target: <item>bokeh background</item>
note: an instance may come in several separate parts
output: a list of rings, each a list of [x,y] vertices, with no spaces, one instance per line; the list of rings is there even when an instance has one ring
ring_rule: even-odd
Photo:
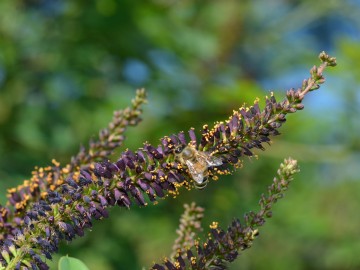
[[[6,189],[28,179],[34,166],[47,166],[54,157],[64,165],[76,153],[80,144],[84,144],[111,120],[113,110],[126,107],[138,87],[146,87],[150,101],[144,110],[143,123],[127,132],[128,138],[123,148],[137,149],[145,140],[157,145],[160,137],[224,119],[245,102],[252,102],[257,97],[261,98],[273,91],[280,100],[288,88],[300,86],[312,65],[318,64],[317,54],[324,50],[338,58],[338,67],[326,71],[327,81],[321,90],[306,97],[304,111],[288,116],[288,122],[281,129],[282,133],[265,152],[259,152],[259,159],[246,161],[243,169],[216,182],[212,181],[204,191],[184,191],[178,198],[162,200],[157,206],[127,210],[113,208],[109,219],[95,223],[93,230],[71,244],[63,243],[60,254],[81,258],[92,270],[141,269],[170,253],[183,203],[195,201],[206,209],[204,222],[205,232],[212,221],[217,220],[224,226],[247,211],[256,209],[260,195],[271,181],[279,163],[288,155],[299,160],[301,171],[283,200],[274,209],[274,215],[260,231],[261,237],[231,265],[229,269],[360,269],[360,172],[359,168],[360,154],[360,91],[360,0],[262,0],[256,1],[216,0],[155,0],[147,1],[119,0],[1,0],[0,5],[0,177],[1,203],[5,202]],[[51,268],[55,269],[59,256],[55,256]]]

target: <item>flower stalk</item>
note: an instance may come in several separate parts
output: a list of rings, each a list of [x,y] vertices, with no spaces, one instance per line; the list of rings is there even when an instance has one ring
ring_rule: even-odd
[[[194,129],[190,129],[187,135],[183,132],[162,138],[158,146],[153,146],[147,143],[136,151],[125,150],[115,163],[108,160],[110,154],[122,141],[122,129],[102,133],[99,140],[105,144],[90,144],[90,151],[86,155],[81,151],[65,169],[55,164],[56,169],[45,171],[38,170],[34,181],[27,185],[10,191],[9,201],[18,202],[26,201],[18,210],[18,221],[8,208],[2,207],[2,228],[8,228],[0,244],[0,269],[48,269],[45,259],[51,259],[51,254],[57,252],[60,241],[65,240],[69,242],[77,236],[83,236],[87,228],[92,227],[92,220],[108,218],[107,208],[115,205],[129,209],[134,204],[144,206],[168,195],[177,196],[182,188],[192,189],[193,178],[186,163],[180,161],[176,151],[190,145],[198,151],[206,152],[220,160],[222,165],[206,168],[209,179],[230,173],[231,169],[241,166],[242,158],[254,156],[254,149],[264,150],[264,143],[270,144],[270,138],[280,134],[278,130],[286,120],[286,115],[303,109],[302,101],[306,94],[317,89],[324,81],[322,74],[325,67],[336,65],[335,59],[323,53],[319,55],[322,65],[310,71],[310,78],[304,81],[302,87],[296,90],[292,89],[287,92],[284,100],[278,103],[274,96],[266,97],[265,107],[261,110],[256,100],[253,106],[242,107],[231,115],[227,121],[217,123],[211,129],[205,124],[200,136],[197,137]],[[204,262],[198,261],[193,255],[193,251],[188,250],[186,254],[192,265],[221,267],[224,261],[231,261],[236,258],[238,249],[246,249],[257,235],[255,227],[263,224],[263,215],[270,215],[266,208],[278,194],[282,194],[282,189],[278,190],[278,185],[274,184],[273,194],[263,198],[264,208],[260,215],[248,214],[245,219],[245,227],[235,220],[226,233],[213,224],[212,237],[203,247],[197,246],[197,255],[221,254]],[[235,243],[229,236],[233,235],[242,240]],[[180,255],[176,260],[182,268],[183,263]],[[137,123],[138,113],[130,117]],[[131,120],[127,120],[127,124],[131,125]],[[94,162],[106,158],[100,163]],[[165,265],[172,265],[169,260]],[[28,194],[31,198],[26,200]]]
[[[277,172],[278,176],[273,179],[273,183],[268,188],[267,194],[262,194],[259,203],[260,209],[257,213],[251,212],[245,214],[243,224],[237,218],[231,223],[227,230],[220,228],[217,222],[213,222],[210,226],[210,231],[207,238],[204,242],[194,241],[193,247],[178,253],[174,260],[170,260],[165,258],[163,263],[153,265],[152,270],[183,270],[190,269],[194,270],[213,269],[222,270],[227,268],[225,263],[234,261],[238,257],[239,253],[251,247],[253,242],[259,234],[259,227],[264,225],[266,219],[272,216],[271,211],[272,207],[279,199],[283,198],[284,194],[293,178],[294,175],[300,171],[296,160],[290,158],[281,163]],[[199,235],[192,235],[194,240]]]
[[[184,206],[185,210],[183,214],[180,219],[179,227],[176,231],[178,238],[174,242],[172,249],[172,253],[170,256],[170,258],[174,259],[188,249],[195,245],[195,241],[197,236],[197,232],[202,230],[201,221],[204,216],[204,209],[198,206],[192,201],[191,205],[185,204]]]
[[[85,169],[92,170],[95,163],[108,159],[123,142],[125,138],[124,134],[128,126],[136,126],[141,120],[142,106],[146,101],[146,93],[144,89],[138,89],[135,97],[132,101],[132,106],[123,110],[119,110],[114,112],[112,121],[109,123],[107,128],[103,129],[99,132],[99,138],[96,140],[90,140],[88,150],[81,145],[79,153],[76,156],[71,158],[71,162],[64,166],[52,159],[52,165],[45,168],[37,168],[32,172],[32,176],[30,180],[26,180],[23,184],[15,188],[9,189],[7,196],[8,200],[4,207],[0,205],[0,221],[2,225],[0,228],[0,240],[13,237],[18,231],[23,224],[23,219],[31,204],[46,197],[49,190],[54,191],[65,182],[65,179],[72,173],[79,173],[80,169]]]

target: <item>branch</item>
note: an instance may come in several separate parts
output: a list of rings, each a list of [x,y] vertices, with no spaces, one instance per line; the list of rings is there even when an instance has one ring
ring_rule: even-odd
[[[140,116],[142,112],[141,106],[146,102],[146,93],[144,88],[136,91],[136,95],[132,102],[132,106],[123,110],[115,111],[112,121],[108,125],[108,127],[100,131],[98,140],[90,140],[88,151],[85,147],[81,147],[79,153],[74,157],[72,157],[71,161],[68,165],[62,166],[54,160],[52,160],[52,165],[44,168],[37,168],[32,172],[32,176],[30,180],[25,180],[23,184],[8,190],[8,201],[5,207],[0,205],[0,211],[1,215],[0,224],[0,240],[4,239],[11,238],[17,234],[23,224],[23,219],[27,211],[33,202],[37,202],[47,196],[48,190],[53,191],[63,184],[70,173],[80,172],[80,168],[86,168],[90,170],[94,167],[94,163],[108,159],[121,144],[125,138],[124,134],[128,126],[136,126],[141,120]]]
[[[302,100],[307,93],[317,85],[324,83],[322,79],[311,78],[305,89],[292,90],[288,91],[285,99],[281,102],[277,102],[274,96],[267,97],[265,108],[261,111],[256,100],[253,106],[241,108],[233,113],[227,121],[218,123],[210,130],[206,124],[203,128],[201,137],[197,140],[194,129],[190,129],[188,139],[184,132],[160,139],[161,144],[155,147],[147,143],[141,148],[135,151],[128,150],[122,153],[119,159],[115,162],[107,161],[95,164],[94,168],[89,168],[76,172],[70,173],[63,183],[47,190],[42,194],[42,198],[35,202],[27,212],[16,234],[9,237],[1,244],[1,251],[0,264],[9,269],[22,266],[43,269],[47,267],[41,256],[51,259],[51,254],[57,252],[59,242],[64,239],[70,241],[77,236],[83,236],[85,229],[92,227],[92,219],[100,219],[108,217],[107,207],[116,206],[130,208],[134,202],[139,205],[144,206],[148,205],[148,201],[154,202],[159,198],[169,195],[176,196],[180,192],[180,188],[184,186],[189,189],[193,188],[194,174],[194,169],[191,164],[178,156],[189,146],[194,152],[197,168],[201,165],[208,164],[201,172],[197,171],[196,178],[202,180],[200,176],[216,178],[221,175],[230,173],[230,168],[237,168],[241,165],[242,157],[254,156],[253,148],[264,150],[263,143],[270,143],[270,136],[275,136],[280,134],[278,130],[285,121],[286,115],[303,109]],[[332,58],[321,56],[322,63],[329,63]],[[209,161],[210,157],[217,160],[216,164]]]
[[[259,234],[258,228],[265,223],[265,219],[272,216],[271,209],[276,202],[284,196],[284,193],[287,189],[289,184],[293,179],[293,175],[299,171],[297,161],[290,158],[284,160],[277,172],[278,176],[273,179],[272,185],[268,187],[268,191],[266,195],[263,193],[259,202],[260,209],[257,213],[251,212],[244,215],[244,225],[237,219],[233,221],[226,231],[220,228],[217,222],[213,222],[210,226],[210,231],[207,238],[203,243],[195,242],[192,248],[189,248],[185,251],[179,253],[175,260],[171,261],[165,258],[163,264],[154,264],[151,270],[182,270],[191,269],[195,270],[214,269],[220,270],[227,269],[226,263],[234,261],[241,252],[251,247],[253,242]]]

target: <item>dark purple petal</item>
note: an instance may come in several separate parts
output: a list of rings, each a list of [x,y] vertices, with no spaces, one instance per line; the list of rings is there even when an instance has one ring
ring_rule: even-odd
[[[81,187],[86,186],[92,183],[92,182],[91,178],[80,177],[78,183]]]
[[[170,137],[172,145],[175,146],[179,144],[179,139],[176,135],[172,134]]]
[[[239,118],[237,114],[235,114],[235,116],[234,114],[229,122],[229,127],[231,132],[234,133],[232,132],[237,132],[239,127]]]
[[[151,201],[155,201],[156,199],[156,194],[153,188],[149,187],[149,189],[147,191],[148,196],[150,200]]]
[[[186,264],[185,263],[185,262],[181,256],[179,256],[175,259],[178,261],[181,268],[185,269]]]
[[[81,170],[81,176],[82,176],[87,179],[91,180],[92,179],[91,175],[88,171],[84,170]]]
[[[227,158],[227,161],[232,164],[236,164],[239,160],[238,160],[237,156],[231,155],[230,154]]]
[[[108,203],[106,199],[101,195],[98,195],[99,203],[100,201],[101,206],[103,206],[103,207],[108,205]]]
[[[102,217],[107,218],[109,217],[108,211],[104,208],[99,206],[95,209],[101,214]]]
[[[147,172],[146,173],[145,171],[144,176],[147,180],[152,181],[153,180],[152,175],[151,173]]]
[[[141,205],[145,205],[145,201],[143,195],[140,190],[136,187],[132,187],[130,190],[130,191],[132,195],[135,199],[138,204]]]
[[[168,181],[172,183],[177,182],[178,182],[178,178],[179,179],[175,173],[171,172],[169,172],[168,175]]]
[[[78,188],[78,184],[70,177],[72,176],[68,177],[66,180],[66,183],[70,185],[70,186],[74,188]]]
[[[221,138],[221,134],[218,128],[217,127],[214,133],[214,135],[216,139],[220,139]]]
[[[184,132],[180,132],[179,134],[178,132],[178,138],[181,144],[183,145],[187,145],[187,144]]]
[[[116,163],[117,167],[121,170],[124,171],[126,167],[125,164],[124,160],[122,159],[124,158],[120,158]]]
[[[85,208],[80,204],[76,204],[75,208],[79,213],[83,215],[85,212]]]
[[[132,151],[128,149],[125,153],[125,155],[129,158],[133,160],[136,160],[136,155]]]
[[[86,203],[90,203],[91,202],[91,198],[86,195],[83,196],[83,201]]]
[[[91,190],[90,195],[93,197],[97,197],[98,193],[98,191],[96,190]]]
[[[137,150],[137,153],[138,159],[140,163],[145,163],[146,159],[145,161],[145,156],[143,152],[139,150],[138,152]]]
[[[237,257],[238,256],[238,252],[235,250],[231,251],[230,252],[225,254],[224,257],[226,261],[230,262],[234,261]]]
[[[67,230],[67,226],[65,225],[68,225],[64,222],[60,221],[56,224],[59,226],[60,230],[66,232]]]
[[[166,262],[165,260],[165,264],[168,269],[169,270],[177,270],[177,269],[171,262],[167,260]]]
[[[80,236],[80,237],[84,236],[84,230],[80,227],[75,227],[76,234]]]
[[[134,168],[135,170],[135,165],[133,161],[129,158],[127,157],[123,157],[124,163],[125,161],[126,166],[133,170]]]
[[[133,185],[132,179],[129,177],[127,177],[124,181],[124,185],[127,189],[132,187]]]
[[[135,171],[138,175],[142,173],[143,171],[142,167],[138,166],[136,166]]]
[[[189,261],[192,261],[192,259],[194,256],[194,255],[191,250],[187,250],[186,254]]]
[[[122,204],[126,207],[129,208],[130,204],[131,206],[131,201],[126,193],[119,191],[120,193],[120,201],[119,199],[118,204]]]
[[[162,266],[158,264],[154,264],[156,265],[153,265],[151,269],[154,270],[166,270],[165,267]]]
[[[196,144],[197,142],[195,133],[194,128],[191,128],[189,131],[189,135],[192,142],[192,143]]]
[[[109,162],[104,162],[100,164],[98,163],[95,164],[95,166],[94,173],[98,176],[104,177],[109,179],[113,177],[113,173],[107,168],[107,164],[108,166]]]
[[[157,196],[160,197],[164,197],[164,194],[162,189],[160,185],[155,182],[151,182],[150,184],[153,189],[154,189]]]
[[[119,201],[121,199],[122,193],[123,192],[121,192],[117,189],[115,188],[113,192],[114,192],[114,197],[116,201]]]
[[[143,191],[147,191],[150,187],[145,180],[139,179],[137,182],[137,183],[139,186]]]
[[[245,147],[242,147],[243,151],[243,153],[247,156],[253,156],[253,154],[250,150]]]

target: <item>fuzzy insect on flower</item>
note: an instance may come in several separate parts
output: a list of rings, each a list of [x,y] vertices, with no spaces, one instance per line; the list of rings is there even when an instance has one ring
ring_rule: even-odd
[[[208,168],[213,167],[219,166],[223,164],[221,158],[212,155],[212,153],[203,151],[198,151],[193,145],[189,145],[185,147],[180,147],[174,151],[178,154],[176,156],[183,165],[187,166],[188,169],[191,176],[194,181],[195,188],[200,189],[204,189],[208,183],[208,179],[209,175]]]

